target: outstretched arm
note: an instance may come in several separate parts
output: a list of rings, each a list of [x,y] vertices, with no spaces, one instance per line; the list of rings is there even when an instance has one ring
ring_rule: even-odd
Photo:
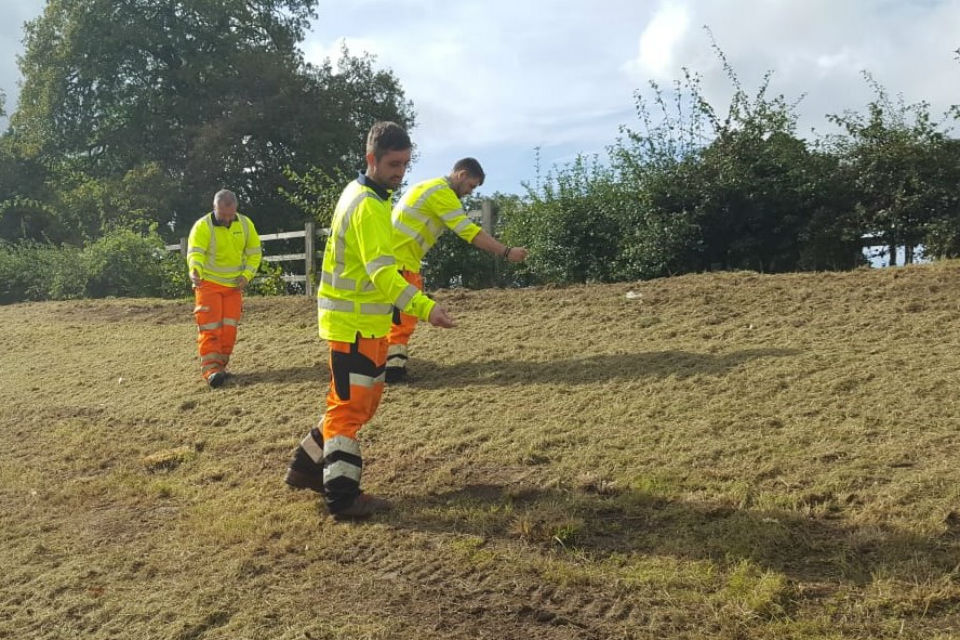
[[[496,256],[502,257],[508,261],[517,263],[525,260],[528,252],[524,247],[509,247],[503,244],[486,232],[481,230],[472,241],[473,245]]]

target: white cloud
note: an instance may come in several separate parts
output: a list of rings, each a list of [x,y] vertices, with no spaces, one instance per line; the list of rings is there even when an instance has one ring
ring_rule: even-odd
[[[510,190],[533,174],[533,147],[542,147],[545,166],[583,152],[600,152],[617,137],[619,124],[635,125],[633,91],[647,91],[651,78],[667,87],[686,68],[701,75],[703,95],[722,112],[734,90],[712,48],[706,25],[747,92],[753,94],[766,71],[774,71],[768,95],[784,94],[789,102],[806,95],[798,108],[801,132],[824,125],[824,115],[850,109],[862,111],[873,97],[860,72],[867,69],[892,94],[903,93],[907,102],[930,101],[936,114],[960,98],[960,65],[952,51],[960,47],[960,0],[657,0],[610,0],[602,4],[580,0],[465,0],[455,3],[439,0],[357,0],[350,2],[320,1],[317,20],[303,47],[308,61],[337,60],[342,42],[355,54],[366,51],[377,56],[377,66],[393,69],[417,113],[417,128],[412,132],[421,156],[417,171],[442,172],[454,157],[483,154],[491,180],[484,188]],[[15,53],[19,50],[20,24],[0,24],[0,85],[12,100],[16,93]],[[43,0],[17,0],[23,21],[39,14]]]
[[[641,34],[639,41],[639,53],[637,58],[625,64],[625,69],[632,74],[649,76],[658,80],[674,78],[679,70],[675,65],[676,46],[689,30],[690,20],[690,12],[685,5],[667,2],[660,7]]]

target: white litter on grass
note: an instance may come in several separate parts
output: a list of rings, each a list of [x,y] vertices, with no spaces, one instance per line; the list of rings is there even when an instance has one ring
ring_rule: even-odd
[[[642,293],[637,293],[633,291],[628,291],[625,296],[628,300],[638,300],[642,299],[643,295]]]
[[[124,378],[122,376],[118,378],[118,384],[122,384],[124,382]]]

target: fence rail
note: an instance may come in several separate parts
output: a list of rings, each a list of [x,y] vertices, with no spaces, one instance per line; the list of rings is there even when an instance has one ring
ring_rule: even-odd
[[[282,280],[289,283],[304,283],[304,290],[307,296],[312,296],[316,292],[313,290],[316,255],[315,241],[318,235],[326,235],[330,232],[328,228],[318,228],[314,222],[307,222],[302,230],[260,235],[261,244],[271,241],[304,238],[304,252],[300,253],[268,255],[264,254],[263,261],[272,263],[285,262],[297,262],[302,261],[304,265],[304,274],[285,274],[281,276]],[[187,238],[182,238],[179,244],[164,245],[168,251],[179,251],[185,258],[187,253]],[[309,256],[315,257],[312,261]]]

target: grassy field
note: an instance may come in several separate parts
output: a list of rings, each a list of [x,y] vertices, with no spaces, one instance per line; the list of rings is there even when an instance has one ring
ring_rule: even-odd
[[[517,290],[436,292],[460,324],[448,332],[421,326],[411,346],[413,384],[388,388],[376,419],[361,431],[366,489],[393,498],[397,509],[365,523],[336,523],[320,511],[313,495],[288,491],[281,481],[289,454],[318,416],[328,381],[325,346],[316,336],[314,302],[302,298],[249,298],[233,367],[236,377],[220,390],[210,391],[198,379],[190,301],[118,300],[0,306],[0,639],[391,639],[960,638],[960,263],[883,270],[771,276],[750,273],[704,274],[639,283]]]

